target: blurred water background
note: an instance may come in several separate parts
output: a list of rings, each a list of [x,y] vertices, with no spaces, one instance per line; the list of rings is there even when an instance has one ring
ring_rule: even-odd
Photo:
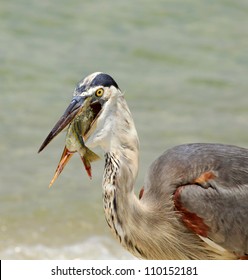
[[[134,118],[141,142],[140,171],[136,184],[138,189],[142,186],[145,173],[151,162],[166,149],[174,145],[190,142],[220,142],[248,147],[248,109],[248,2],[244,0],[167,0],[145,1],[53,0],[2,0],[0,12],[0,138],[0,259],[127,259],[132,258],[112,237],[104,218],[101,197],[101,181],[104,161],[93,164],[93,179],[89,180],[78,156],[74,156],[52,188],[47,188],[59,160],[64,144],[64,135],[58,136],[41,154],[37,154],[38,148],[52,127],[69,103],[75,84],[82,78],[94,71],[103,71],[113,76],[125,94]]]

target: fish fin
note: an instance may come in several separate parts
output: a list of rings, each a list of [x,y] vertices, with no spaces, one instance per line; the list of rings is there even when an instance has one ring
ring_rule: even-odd
[[[60,174],[63,170],[65,166],[72,156],[74,154],[72,153],[65,147],[62,154],[58,165],[53,178],[52,179],[49,185],[49,189],[51,187]]]

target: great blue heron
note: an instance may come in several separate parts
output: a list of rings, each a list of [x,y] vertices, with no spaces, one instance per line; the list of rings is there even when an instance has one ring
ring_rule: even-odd
[[[103,193],[103,203],[106,220],[114,235],[125,248],[138,258],[151,259],[248,259],[248,149],[229,145],[215,144],[188,144],[177,146],[168,150],[160,156],[151,164],[143,187],[140,192],[139,199],[134,192],[134,184],[138,169],[139,142],[133,119],[122,92],[113,78],[106,74],[98,72],[90,75],[76,85],[72,101],[62,117],[41,146],[40,151],[68,124],[72,121],[77,113],[84,105],[86,99],[95,113],[95,117],[88,132],[84,136],[84,140],[87,147],[92,148],[99,145],[105,152],[105,166],[102,185]]]

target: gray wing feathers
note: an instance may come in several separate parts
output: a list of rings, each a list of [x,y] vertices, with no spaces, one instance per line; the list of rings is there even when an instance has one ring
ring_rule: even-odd
[[[184,186],[180,194],[180,199],[183,206],[189,211],[202,218],[209,228],[208,237],[218,244],[238,255],[243,255],[248,254],[248,150],[234,146],[218,144],[187,144],[174,147],[167,151],[161,156],[151,165],[146,182],[145,187],[148,192],[157,194],[173,195],[179,187]],[[202,173],[210,171],[213,173],[214,177],[209,180],[207,186],[193,183]]]
[[[182,190],[180,198],[182,205],[189,211],[196,214],[204,220],[204,222],[209,228],[207,235],[214,242],[226,249],[236,253],[239,257],[248,254],[248,190],[247,185],[242,187],[225,189],[220,187],[204,189],[197,185],[188,185]]]

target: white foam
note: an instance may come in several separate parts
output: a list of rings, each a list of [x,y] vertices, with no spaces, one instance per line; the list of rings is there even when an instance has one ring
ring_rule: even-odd
[[[61,247],[50,247],[43,244],[32,245],[20,244],[12,247],[8,247],[0,253],[0,258],[3,259],[56,259],[60,260],[65,259],[93,259],[97,260],[112,259],[133,259],[132,255],[123,249],[118,243],[112,244],[116,242],[111,239],[107,237],[103,236],[94,236],[85,240],[81,243],[73,244],[68,244]]]

